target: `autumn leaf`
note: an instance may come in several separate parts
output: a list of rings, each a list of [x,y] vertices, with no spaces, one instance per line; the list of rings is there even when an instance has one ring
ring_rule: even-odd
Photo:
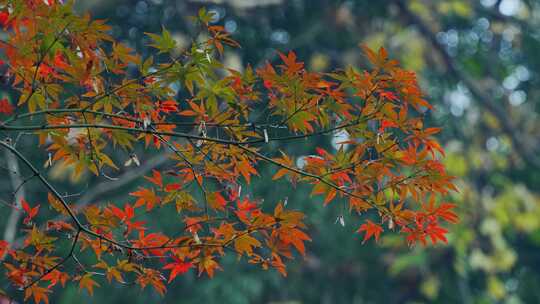
[[[39,304],[42,300],[45,304],[49,304],[48,294],[52,291],[46,288],[42,287],[41,287],[36,284],[33,285],[25,289],[25,295],[24,300],[27,301],[31,296],[33,299],[35,304]]]
[[[253,247],[261,247],[261,243],[256,239],[248,234],[244,234],[235,239],[234,244],[235,249],[239,255],[241,255],[245,253],[247,256],[251,256],[253,252]]]
[[[10,15],[8,11],[4,10],[0,12],[0,25],[4,28],[5,28],[9,25],[9,21]]]
[[[46,287],[49,289],[56,285],[60,282],[62,287],[65,287],[65,285],[67,281],[70,277],[67,273],[54,269],[54,270],[50,272],[41,279],[49,282],[50,280],[50,284]]]
[[[221,269],[221,268],[217,262],[215,261],[211,255],[207,255],[203,257],[202,258],[198,263],[199,275],[198,273],[199,277],[203,272],[206,272],[211,279],[214,275],[214,271],[217,269]]]
[[[287,155],[284,152],[280,151],[282,156],[280,157],[282,158],[276,158],[275,161],[281,164],[285,167],[290,167],[288,168],[294,167],[294,161]],[[275,180],[279,179],[288,174],[294,174],[292,171],[286,168],[280,168],[271,179]]]
[[[351,196],[349,199],[349,209],[350,211],[354,209],[358,213],[366,211],[372,208],[372,206],[366,201],[360,198]]]
[[[97,268],[103,269],[105,270],[105,274],[108,281],[110,284],[112,281],[114,278],[117,282],[124,283],[124,280],[121,273],[116,266],[109,266],[105,261],[101,261],[95,265],[93,266]]]
[[[8,98],[2,98],[4,99],[0,99],[0,114],[10,115],[13,114],[15,108],[13,107],[7,99]]]
[[[153,255],[157,255],[159,256],[163,254],[166,248],[159,248],[164,244],[169,241],[169,238],[160,233],[155,232],[146,234],[144,230],[139,230],[138,235],[138,239],[133,241],[134,246],[140,248],[153,248],[146,250],[146,249],[142,252],[147,252]]]
[[[162,176],[160,172],[154,169],[152,172],[153,175],[150,177],[146,177],[145,175],[145,179],[146,179],[155,185],[161,188],[163,187],[163,185]]]
[[[286,245],[290,245],[294,246],[299,253],[304,256],[305,254],[305,248],[304,241],[311,241],[311,238],[305,233],[299,229],[295,228],[287,227],[282,227],[278,232],[280,240]]]
[[[2,260],[3,259],[5,254],[8,252],[10,245],[7,241],[3,240],[0,240],[0,260]]]
[[[31,222],[34,217],[38,214],[39,209],[39,205],[33,208],[31,208],[27,201],[25,199],[21,199],[21,206],[26,214],[26,216],[23,221],[24,224],[27,225]]]
[[[456,208],[456,204],[446,203],[442,203],[433,212],[433,214],[441,218],[450,223],[458,223],[459,219],[456,213],[450,210]]]
[[[143,268],[142,273],[138,275],[136,281],[143,289],[147,286],[150,285],[162,296],[165,294],[166,288],[163,282],[165,279],[162,274],[158,271],[154,269],[147,268]]]
[[[391,127],[393,128],[398,126],[396,123],[389,120],[382,120],[379,128],[379,132],[381,133],[385,131],[386,129]]]
[[[363,243],[364,243],[369,239],[372,237],[375,237],[375,240],[378,241],[381,233],[383,232],[383,228],[379,225],[376,224],[369,220],[366,220],[366,223],[362,224],[358,230],[357,231],[358,233],[363,232],[365,232],[364,238],[362,242]]]
[[[380,98],[385,99],[391,101],[398,101],[399,99],[396,95],[395,93],[387,91],[380,91],[379,94]]]
[[[168,114],[170,113],[174,113],[178,112],[178,105],[176,101],[172,100],[168,100],[158,103],[159,110],[163,112]]]
[[[155,206],[155,205],[160,203],[161,199],[159,196],[157,196],[153,189],[150,189],[139,187],[139,191],[131,192],[130,195],[138,198],[136,202],[135,203],[135,208],[140,207],[146,205],[146,209],[147,211],[152,210]]]
[[[258,213],[258,208],[256,203],[252,202],[246,197],[242,200],[237,200],[237,209],[235,213],[239,218],[245,221],[246,221],[248,217],[255,213]]]
[[[224,210],[224,209],[227,204],[227,200],[222,196],[220,192],[212,192],[207,195],[207,200],[210,207],[217,210]]]
[[[250,163],[247,159],[244,159],[238,163],[237,166],[238,171],[240,172],[245,179],[248,185],[250,182],[250,176],[253,175],[258,175],[258,173],[255,169]]]
[[[92,279],[92,274],[90,273],[86,273],[80,278],[79,283],[79,288],[82,289],[86,289],[90,295],[93,295],[93,291],[94,287],[99,287],[100,285]]]
[[[64,215],[69,215],[68,211],[66,209],[63,205],[58,199],[57,197],[50,193],[49,192],[47,196],[50,207],[51,207],[58,212]]]
[[[48,221],[47,224],[47,230],[53,230],[66,232],[69,231],[75,231],[76,229],[70,224],[64,221]]]
[[[163,268],[163,269],[167,269],[171,271],[170,274],[169,278],[168,283],[172,282],[177,275],[182,274],[186,272],[191,268],[193,267],[193,263],[191,262],[185,262],[175,256],[173,256],[173,263],[166,264]]]
[[[71,6],[56,0],[37,1],[8,1],[0,10],[0,26],[4,26],[0,65],[7,90],[0,100],[0,133],[6,134],[0,145],[19,160],[26,182],[38,182],[47,189],[48,208],[38,215],[41,205],[20,200],[24,226],[17,232],[25,241],[10,243],[0,240],[0,270],[10,291],[25,287],[24,300],[48,303],[49,293],[73,280],[92,297],[99,273],[107,286],[117,283],[149,287],[163,296],[172,280],[196,267],[198,275],[212,278],[228,254],[287,276],[284,260],[306,255],[306,242],[311,242],[304,212],[286,208],[302,202],[297,195],[291,203],[284,195],[287,189],[276,188],[270,201],[263,203],[250,179],[268,172],[266,165],[275,165],[272,180],[287,178],[279,184],[294,187],[301,182],[312,186],[312,195],[321,195],[324,206],[340,198],[338,221],[343,225],[347,201],[351,213],[373,212],[357,231],[364,234],[362,244],[372,238],[378,241],[385,223],[410,244],[447,243],[449,230],[440,223],[456,224],[459,220],[455,204],[439,201],[441,196],[457,190],[443,163],[444,150],[434,137],[441,129],[427,126],[428,104],[413,72],[401,69],[384,48],[363,50],[373,68],[363,69],[349,67],[324,73],[308,71],[294,52],[278,53],[278,68],[269,62],[255,71],[250,67],[237,71],[227,65],[221,55],[225,46],[239,47],[224,26],[213,24],[213,14],[201,8],[197,23],[201,33],[178,51],[175,36],[164,27],[159,34],[146,34],[154,53],[142,55],[110,35],[113,29],[103,21],[74,13]],[[148,181],[123,197],[123,185]],[[338,139],[335,150],[319,139],[325,136]],[[46,163],[44,173],[32,166],[34,158]],[[101,189],[116,197],[112,203],[98,195]],[[64,173],[79,185],[62,185]],[[276,157],[272,153],[280,145],[285,151]],[[72,187],[81,188],[80,193],[63,193]],[[46,193],[29,191],[37,199]],[[17,146],[18,133],[26,136]],[[40,282],[29,286],[34,278]]]
[[[272,258],[271,263],[272,267],[276,268],[283,277],[285,277],[287,276],[286,267],[282,260],[280,256],[276,254],[272,254]]]
[[[63,70],[66,70],[70,69],[70,65],[65,61],[65,57],[63,55],[60,51],[57,51],[54,57],[54,66]]]
[[[296,54],[292,51],[288,51],[290,52],[286,55],[282,54],[284,53],[278,52],[279,56],[285,64],[286,65],[282,66],[285,72],[289,75],[293,75],[299,72],[303,67],[303,62],[297,62],[296,59],[297,59]]]
[[[430,238],[433,244],[435,244],[439,241],[441,241],[445,243],[445,244],[449,243],[445,235],[448,233],[448,230],[441,227],[435,222],[433,222],[426,226],[425,232]]]

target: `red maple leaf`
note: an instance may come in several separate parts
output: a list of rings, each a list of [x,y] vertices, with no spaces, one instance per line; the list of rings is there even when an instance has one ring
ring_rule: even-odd
[[[155,205],[160,203],[160,197],[156,195],[156,194],[153,189],[148,189],[140,187],[138,191],[132,192],[129,194],[132,196],[138,197],[137,202],[136,200],[135,206],[136,208],[141,206],[146,205],[146,210],[148,211],[154,208]]]
[[[273,84],[270,80],[264,80],[263,83],[264,87],[269,90],[273,89],[272,88]]]
[[[395,94],[395,93],[387,91],[382,91],[384,92],[380,92],[379,95],[381,98],[386,99],[392,101],[398,101],[399,99]]]
[[[257,204],[253,202],[250,202],[248,198],[247,197],[242,200],[242,201],[238,200],[237,203],[237,209],[235,212],[238,217],[243,220],[245,220],[254,213],[256,214],[260,212],[258,212]]]
[[[393,127],[398,127],[398,126],[395,122],[387,120],[382,120],[380,125],[379,130],[380,133],[384,132],[386,128]]]
[[[178,106],[176,101],[172,100],[165,100],[167,101],[160,102],[159,105],[159,109],[160,111],[165,113],[178,112]]]
[[[5,28],[9,26],[10,22],[8,21],[10,16],[9,12],[5,11],[1,11],[3,12],[0,12],[0,25]]]
[[[150,233],[146,235],[145,234],[144,230],[139,230],[139,239],[132,241],[134,246],[140,248],[144,249],[142,253],[158,256],[163,256],[167,248],[160,248],[169,241],[169,238],[160,233]]]
[[[168,282],[169,284],[178,274],[182,274],[186,272],[191,268],[193,267],[193,266],[192,262],[185,262],[179,258],[175,256],[171,257],[173,258],[174,262],[168,264],[163,267],[163,269],[169,269],[171,270],[170,275]]]
[[[58,51],[55,55],[54,60],[54,66],[61,69],[65,70],[70,67],[69,66],[61,52]]]
[[[456,207],[456,205],[455,204],[447,203],[443,203],[435,210],[434,214],[439,217],[450,223],[458,223],[459,219],[456,213],[450,210]]]
[[[13,114],[14,108],[7,99],[8,98],[4,98],[0,100],[0,113],[1,113],[9,115]]]
[[[69,279],[69,275],[66,273],[61,272],[55,269],[43,277],[42,280],[49,281],[50,281],[50,284],[46,287],[49,289],[56,285],[60,282],[63,288],[65,285],[68,279]]]
[[[141,230],[145,230],[146,228],[142,226],[146,223],[143,221],[137,221],[133,222],[131,221],[134,217],[135,216],[135,212],[134,208],[130,205],[126,204],[123,210],[113,205],[110,206],[110,209],[115,216],[127,225],[127,233],[129,233],[133,230],[135,229],[140,231]]]
[[[6,241],[2,240],[0,240],[0,259],[2,259],[5,254],[6,253],[8,252],[10,244]]]
[[[366,223],[362,224],[358,230],[356,231],[359,233],[364,231],[365,233],[362,243],[364,243],[373,236],[374,236],[376,241],[378,241],[381,233],[383,232],[383,228],[379,225],[374,223],[367,219]]]
[[[32,219],[36,216],[39,210],[40,205],[38,204],[36,207],[32,208],[29,205],[23,198],[21,201],[21,205],[23,209],[27,215],[23,221],[24,224],[29,224]]]
[[[160,172],[154,169],[152,172],[153,173],[152,177],[146,177],[145,175],[145,179],[146,179],[152,183],[160,187],[160,188],[163,187],[162,177]]]
[[[426,227],[425,232],[430,238],[433,244],[436,244],[438,240],[440,240],[446,244],[448,243],[447,239],[445,235],[448,231],[448,230],[441,227],[435,222],[432,222]]]
[[[47,77],[49,76],[47,75],[52,75],[56,77],[57,74],[55,72],[53,68],[48,65],[44,63],[40,64],[38,70],[40,76],[44,78]]]
[[[153,84],[156,80],[156,78],[154,77],[147,77],[142,81],[146,84]]]

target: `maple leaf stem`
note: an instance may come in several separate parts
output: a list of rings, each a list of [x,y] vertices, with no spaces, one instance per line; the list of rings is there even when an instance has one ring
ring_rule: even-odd
[[[357,165],[363,162],[364,162],[364,160],[360,160],[358,161],[353,163],[347,166],[330,170],[327,172],[321,175],[321,177],[325,177],[332,174],[339,172],[344,171],[355,168]],[[382,150],[379,152],[377,153],[380,155],[398,145],[398,144],[396,141],[395,143]],[[369,163],[364,166],[365,169],[367,167]]]
[[[29,160],[16,149],[12,146],[4,141],[0,141],[0,145],[7,149],[11,152],[29,168],[38,178],[47,189],[59,200],[63,207],[68,213],[70,217],[76,225],[78,230],[118,246],[130,249],[137,249],[106,237],[89,229],[83,225],[73,211],[64,198],[48,181],[30,162]]]
[[[169,63],[169,64],[162,68],[144,75],[142,75],[134,79],[127,81],[121,85],[93,98],[91,102],[82,109],[87,110],[91,107],[96,103],[104,99],[129,86],[144,80],[158,75],[167,71],[173,67],[178,63],[179,58],[186,55],[191,48],[188,47],[179,55]],[[198,48],[206,42],[200,42],[192,44]]]
[[[161,136],[162,135],[157,134],[158,139],[163,143],[174,153],[182,159],[187,165],[191,171],[194,177],[195,182],[199,188],[203,196],[205,210],[205,214],[207,218],[209,217],[208,210],[208,196],[207,191],[202,183],[198,181],[197,175],[201,173],[197,173],[193,165],[186,157],[186,156],[173,145],[168,141]],[[151,126],[152,130],[157,131],[153,126]]]
[[[280,167],[303,176],[315,179],[336,190],[350,197],[358,198],[364,200],[371,206],[379,212],[392,219],[394,219],[399,216],[394,214],[386,208],[382,208],[376,203],[371,201],[366,197],[360,196],[353,193],[327,180],[322,176],[316,175],[281,163],[273,159],[251,149],[243,146],[239,146],[240,148],[249,153],[254,155],[259,158]],[[388,185],[376,192],[378,193],[386,190],[389,186],[394,186],[411,178],[413,178],[420,172],[415,172],[415,173],[400,180],[396,183],[392,185]],[[409,221],[405,220],[405,225],[411,224]]]
[[[253,140],[239,141],[222,139],[218,138],[200,136],[196,135],[178,132],[169,132],[146,129],[126,127],[124,126],[104,124],[80,124],[58,125],[51,125],[45,124],[41,125],[11,126],[4,123],[0,125],[0,130],[8,132],[9,131],[27,131],[44,130],[94,128],[101,129],[120,130],[157,135],[176,137],[197,140],[212,142],[229,145],[241,145],[267,143],[264,138]],[[277,137],[269,137],[267,141],[286,141],[307,138],[326,134],[357,125],[369,120],[371,116],[366,116],[349,123],[343,124],[316,132],[305,134]]]
[[[60,267],[72,257],[74,253],[80,234],[82,230],[78,229],[75,236],[73,240],[68,254],[61,259],[60,261],[50,268],[48,269],[35,279],[28,284],[23,287],[24,291],[34,285],[50,273],[52,272],[56,269]]]
[[[319,181],[332,188],[349,196],[364,199],[366,198],[357,195],[325,179],[321,176],[310,173],[281,163],[273,159],[251,149],[243,146],[239,146],[240,148],[249,153],[254,155],[259,158],[275,165],[306,177],[312,178]],[[379,207],[378,205],[372,202],[368,201],[370,205],[379,211],[383,213],[388,213],[388,211]]]
[[[31,87],[31,91],[30,92],[23,102],[22,101],[23,104],[29,101],[36,91],[36,86],[37,76],[39,72],[39,70],[44,61],[47,54],[58,41],[70,25],[71,25],[72,21],[71,21],[67,23],[55,37],[53,40],[42,53],[39,54],[39,58],[36,64],[35,70],[32,77]]]
[[[84,229],[84,227],[75,214],[64,199],[62,195],[56,190],[32,164],[29,160],[16,149],[12,146],[4,141],[0,141],[0,145],[7,149],[12,153],[28,167],[32,172],[45,186],[47,188],[58,198],[69,215],[79,228]]]

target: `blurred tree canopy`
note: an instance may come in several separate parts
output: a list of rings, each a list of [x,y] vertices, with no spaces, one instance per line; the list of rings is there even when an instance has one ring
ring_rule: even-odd
[[[126,42],[143,55],[148,52],[146,32],[160,32],[162,24],[168,29],[180,46],[186,46],[189,38],[198,35],[187,19],[203,6],[216,13],[215,23],[223,25],[244,48],[225,52],[225,62],[236,69],[249,64],[255,67],[276,59],[277,51],[295,50],[312,70],[325,71],[350,64],[362,67],[366,62],[358,48],[359,42],[374,47],[383,46],[408,69],[416,70],[420,77],[420,82],[436,109],[431,113],[432,125],[444,127],[440,139],[445,145],[449,172],[458,177],[460,192],[451,199],[459,205],[461,221],[451,233],[449,245],[426,249],[419,247],[408,249],[392,237],[383,238],[381,248],[351,241],[353,228],[345,217],[345,228],[335,222],[339,211],[300,199],[307,196],[308,188],[289,189],[285,183],[270,187],[267,180],[255,180],[253,191],[270,197],[277,191],[288,194],[289,202],[313,214],[309,224],[314,241],[308,247],[307,259],[290,266],[288,278],[235,262],[234,257],[229,257],[231,266],[211,280],[188,276],[179,279],[163,300],[158,295],[121,286],[97,291],[92,300],[97,303],[142,303],[161,301],[165,303],[454,303],[540,303],[540,254],[540,133],[539,104],[540,92],[540,3],[534,0],[420,0],[342,1],[320,0],[222,0],[218,1],[146,0],[88,0],[77,3],[81,12],[90,11],[94,18],[107,18],[115,38]],[[72,303],[81,298],[77,290],[68,288],[52,303]],[[104,185],[99,200],[115,199],[114,187]],[[320,145],[331,147],[332,137],[321,138]],[[11,185],[0,185],[0,191],[10,191]],[[134,189],[136,185],[124,184],[125,188]]]

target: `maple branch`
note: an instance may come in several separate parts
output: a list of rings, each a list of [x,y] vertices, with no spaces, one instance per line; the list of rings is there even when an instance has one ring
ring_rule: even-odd
[[[182,53],[175,58],[170,58],[172,59],[170,63],[161,69],[149,73],[145,75],[142,75],[134,79],[129,80],[122,84],[100,95],[93,97],[91,101],[82,109],[87,110],[91,107],[97,102],[104,99],[129,86],[154,76],[156,76],[167,71],[172,68],[175,64],[179,63],[178,59],[182,56],[185,56],[191,48],[186,48]],[[207,41],[197,43],[193,43],[192,46],[198,48],[202,45],[207,43]]]
[[[57,198],[68,213],[71,219],[75,222],[78,231],[77,234],[84,233],[92,236],[109,243],[125,249],[139,251],[143,250],[160,249],[184,247],[194,247],[217,246],[221,246],[218,244],[192,244],[168,246],[160,247],[161,246],[138,247],[125,244],[95,232],[83,225],[64,199],[58,192],[42,175],[19,151],[3,141],[0,141],[0,145],[4,147],[14,154],[19,159],[32,171],[53,195]],[[59,264],[56,268],[60,266]],[[53,271],[54,269],[49,270]],[[72,248],[74,248],[74,244]]]
[[[102,171],[100,167],[99,162],[101,160],[95,148],[91,134],[91,133],[89,126],[86,130],[90,147],[90,157],[95,167],[96,171],[108,179],[113,180],[115,179],[109,177],[105,174]],[[81,114],[83,118],[85,124],[89,124],[85,113],[83,111]]]
[[[92,128],[129,131],[133,132],[167,136],[184,138],[188,139],[206,141],[229,145],[241,145],[265,143],[267,142],[264,138],[252,140],[240,141],[229,140],[217,138],[201,136],[197,135],[179,132],[171,132],[148,129],[135,128],[116,125],[104,124],[80,124],[58,125],[50,125],[46,124],[40,125],[14,126],[7,125],[4,123],[0,123],[0,131],[27,131],[46,130]],[[370,114],[356,119],[351,122],[342,124],[315,132],[303,134],[268,138],[268,141],[286,141],[307,138],[326,134],[346,128],[355,126],[372,119],[374,114]]]
[[[36,91],[37,85],[36,87],[37,76],[39,72],[39,70],[44,61],[46,56],[52,48],[58,41],[67,29],[71,24],[72,23],[71,21],[67,23],[66,24],[59,33],[55,36],[53,40],[47,47],[44,51],[39,53],[39,58],[36,64],[35,70],[32,78],[31,89],[30,93],[28,95],[22,103],[24,103],[28,102],[35,93]]]
[[[5,131],[18,131],[47,130],[70,129],[93,128],[100,129],[121,130],[142,133],[168,136],[184,138],[189,138],[199,140],[203,140],[226,144],[245,144],[242,142],[225,140],[194,135],[185,133],[175,132],[153,131],[155,130],[134,128],[116,125],[100,124],[81,124],[59,125],[46,125],[48,124],[40,125],[18,126],[8,126],[0,123],[0,130]]]
[[[208,218],[208,207],[207,192],[201,180],[201,183],[197,177],[198,175],[193,165],[186,157],[186,156],[173,145],[162,136],[158,134],[159,135],[155,135],[161,142],[165,144],[168,148],[185,162],[191,171],[193,175],[195,182],[198,186],[203,195],[204,202],[205,206],[205,213]],[[155,131],[157,131],[153,126],[149,126]]]
[[[65,108],[61,109],[48,109],[27,113],[16,115],[18,114],[13,115],[2,123],[7,125],[24,118],[30,118],[43,115],[66,114],[71,113],[82,114],[87,113],[102,116],[121,119],[122,120],[143,124],[145,122],[139,119],[116,113],[110,113],[80,108]],[[161,122],[151,122],[151,125],[157,126],[162,125],[189,126],[197,126],[201,124],[194,122],[184,122],[165,121]],[[252,123],[238,124],[224,124],[207,122],[205,125],[215,127],[250,127],[254,125]],[[263,124],[256,124],[255,127],[260,128],[266,127],[271,128],[278,128],[278,126]]]
[[[55,189],[41,173],[41,172],[36,169],[29,160],[16,149],[12,146],[4,141],[0,141],[0,146],[2,146],[8,150],[12,153],[28,167],[36,176],[49,191],[59,200],[63,207],[67,212],[69,216],[74,222],[76,225],[78,230],[80,230],[85,233],[118,246],[127,248],[130,247],[91,230],[82,224],[62,195]]]
[[[161,153],[143,162],[140,167],[127,171],[114,181],[105,181],[86,191],[84,193],[77,201],[74,207],[75,211],[81,210],[85,206],[92,202],[97,197],[103,196],[106,193],[119,188],[127,184],[144,175],[151,170],[165,163],[169,159],[170,153]]]
[[[220,247],[225,248],[233,242],[243,236],[251,234],[258,231],[271,228],[280,223],[276,221],[269,224],[254,228],[251,228],[240,233],[234,236],[230,239],[224,242],[210,243],[205,243],[185,244],[167,245],[163,245],[142,247],[126,248],[129,249],[141,251],[144,250],[171,249],[187,247],[193,248],[216,247]],[[207,221],[203,221],[193,224],[195,225],[200,224]],[[167,241],[166,244],[170,243],[170,241]],[[218,218],[214,220],[220,220]],[[185,226],[187,227],[191,225]]]
[[[29,160],[16,149],[8,143],[0,140],[0,146],[2,146],[8,150],[13,154],[26,165],[39,180],[58,198],[69,215],[78,227],[83,227],[79,220],[64,199],[58,192],[43,176],[40,171],[39,171],[31,164]]]
[[[273,159],[251,149],[243,146],[238,146],[243,150],[259,158],[277,166],[306,177],[308,177],[317,180],[330,187],[350,197],[358,198],[364,200],[371,206],[380,212],[392,218],[395,216],[390,212],[386,209],[381,208],[380,206],[373,202],[366,200],[366,197],[360,196],[353,193],[327,180],[321,176],[310,173],[281,163]]]
[[[162,35],[150,34],[151,46],[160,52],[145,59],[109,35],[107,26],[101,21],[92,22],[88,17],[70,26],[76,15],[50,4],[39,2],[6,9],[2,17],[14,15],[12,27],[5,26],[10,41],[21,50],[35,46],[30,52],[6,51],[10,76],[15,75],[11,88],[22,93],[16,106],[8,99],[1,101],[0,133],[37,135],[40,147],[50,151],[48,165],[55,161],[74,166],[73,178],[88,170],[98,175],[89,182],[98,183],[107,177],[102,170],[118,169],[112,159],[124,152],[131,153],[124,166],[141,165],[135,153],[150,154],[150,141],[164,160],[170,159],[170,168],[160,168],[145,178],[153,185],[143,185],[129,195],[137,198],[135,203],[98,205],[105,199],[96,197],[144,174],[137,170],[127,172],[132,179],[104,183],[82,195],[78,202],[60,193],[55,181],[48,181],[46,171],[31,161],[31,150],[16,147],[16,141],[0,141],[0,146],[32,176],[15,187],[15,194],[29,180],[37,179],[61,221],[34,224],[21,251],[1,242],[1,254],[8,256],[5,263],[11,285],[25,288],[25,299],[33,295],[35,302],[48,301],[46,283],[50,280],[50,287],[71,278],[90,293],[97,284],[85,272],[100,268],[111,284],[112,278],[125,285],[122,274],[136,272],[137,280],[128,284],[151,285],[160,293],[165,293],[164,271],[170,269],[169,282],[194,265],[211,277],[223,256],[230,250],[265,269],[271,266],[286,274],[282,257],[292,258],[296,252],[306,255],[304,242],[309,241],[302,211],[284,210],[286,203],[277,203],[273,213],[263,210],[265,206],[241,191],[241,185],[250,183],[252,176],[262,174],[254,167],[272,164],[280,167],[278,174],[315,187],[313,193],[326,193],[325,204],[337,196],[344,209],[349,198],[351,208],[377,213],[381,223],[366,222],[358,232],[365,231],[364,241],[383,232],[382,223],[394,220],[404,232],[430,234],[433,242],[445,239],[442,227],[425,232],[423,222],[410,220],[416,216],[425,217],[425,212],[410,209],[405,216],[402,205],[394,206],[396,194],[419,202],[436,191],[444,194],[452,187],[440,161],[426,154],[442,148],[428,137],[435,132],[424,128],[421,108],[430,104],[423,100],[414,74],[398,67],[382,47],[377,53],[366,48],[365,53],[374,67],[373,71],[337,70],[332,74],[307,72],[292,51],[283,58],[284,65],[243,72],[227,69],[213,53],[222,53],[224,44],[237,45],[222,26],[210,24],[211,15],[201,8],[198,19],[211,37],[199,43],[194,39],[178,58],[171,55],[175,48],[174,38],[163,28]],[[322,160],[307,160],[308,166],[298,166],[283,152],[283,160],[270,157],[277,143],[312,138],[344,129],[350,135],[348,141],[355,151],[332,153],[317,147]],[[166,214],[175,215],[180,224],[174,231],[152,231],[146,221]],[[366,162],[367,173],[360,166],[344,173],[327,176],[326,171],[355,164],[360,159]],[[100,263],[83,265],[78,257],[87,247]],[[38,216],[39,205],[32,208],[25,203],[26,222]],[[400,136],[407,136],[414,149],[402,150]],[[185,88],[186,102],[170,84],[174,82]],[[143,260],[158,256],[162,259],[173,259],[172,263],[161,265],[166,261]],[[94,199],[99,201],[91,208],[79,209]],[[413,178],[420,167],[427,177]],[[383,134],[385,128],[393,128],[397,133]],[[117,266],[109,265],[109,259],[118,259]],[[417,111],[409,116],[408,104]],[[370,160],[377,157],[381,160],[372,166]],[[18,29],[30,27],[29,35]],[[203,211],[199,190],[205,198]],[[453,221],[455,216],[451,211],[446,217]],[[423,144],[426,151],[416,151]],[[65,46],[55,52],[57,44]],[[22,24],[19,16],[27,16]]]
[[[346,171],[350,169],[353,169],[365,160],[359,160],[347,166],[332,169],[320,176],[325,177],[332,174],[339,172]],[[384,153],[396,146],[398,146],[398,142],[394,142],[393,144],[384,149],[377,153],[380,154]],[[381,159],[371,159],[363,168],[364,170],[368,166],[374,162],[375,162]]]
[[[125,185],[144,175],[152,169],[166,162],[169,158],[169,154],[159,154],[144,162],[141,166],[127,172],[118,177],[118,179],[113,181],[109,180],[98,184],[92,188],[82,192],[84,193],[77,201],[72,208],[75,213],[77,212],[89,204],[96,198],[116,189],[120,188]],[[22,243],[24,239],[23,238],[19,238],[13,242],[12,247],[15,248],[19,247]],[[65,215],[60,215],[53,219],[53,221],[58,221],[66,219]]]
[[[53,271],[61,266],[66,262],[73,256],[81,231],[81,229],[78,229],[71,245],[69,253],[60,261],[50,268],[44,272],[37,278],[35,279],[25,286],[22,288],[25,290],[29,288],[38,282]]]

